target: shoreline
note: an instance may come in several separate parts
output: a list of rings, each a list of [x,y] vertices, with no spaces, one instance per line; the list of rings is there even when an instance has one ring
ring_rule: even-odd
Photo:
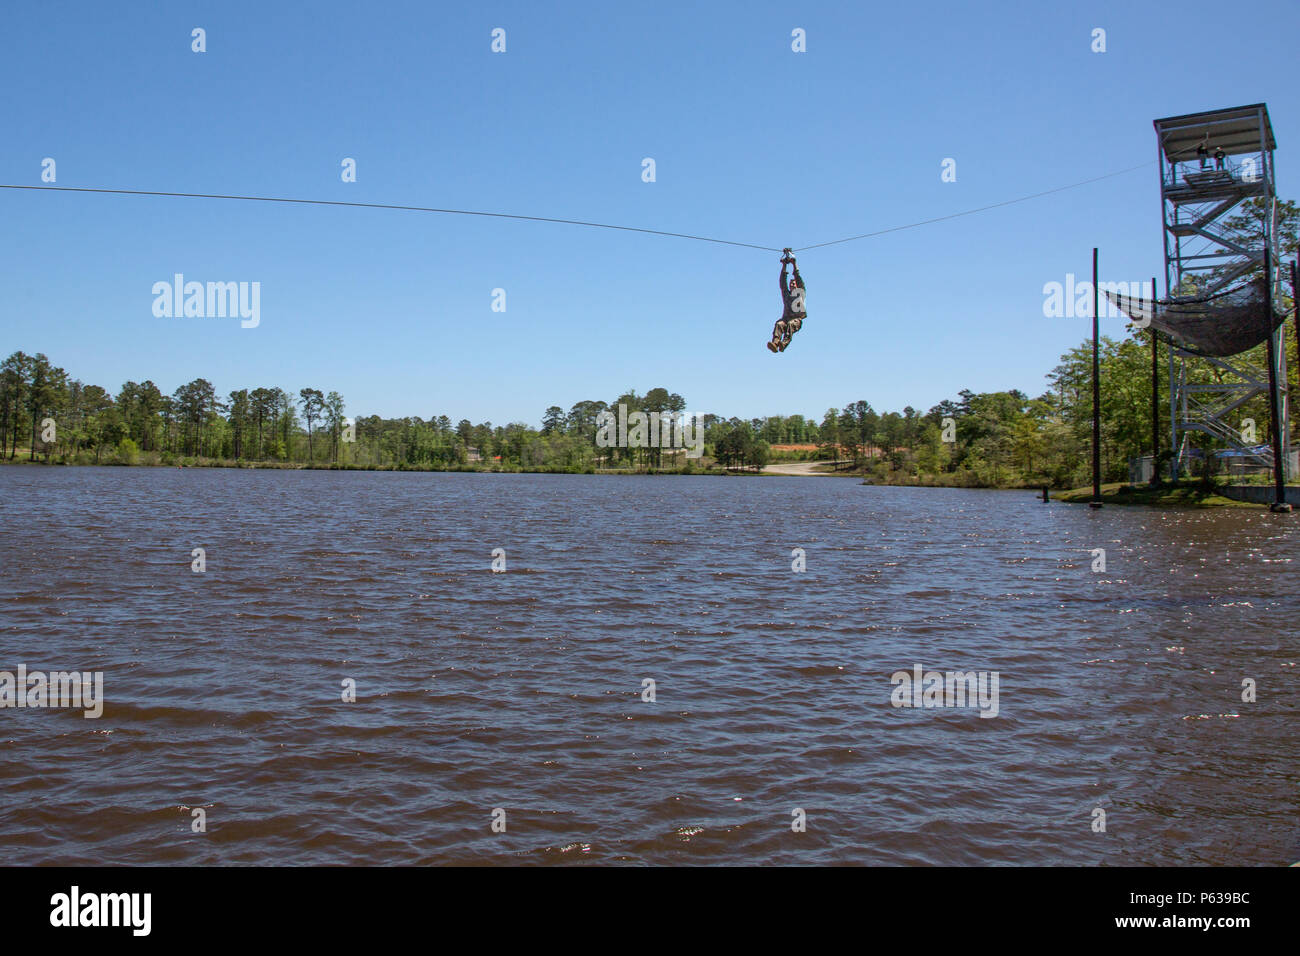
[[[587,468],[559,468],[548,466],[499,466],[477,467],[470,465],[455,466],[399,465],[365,465],[350,463],[322,463],[205,459],[168,463],[145,461],[131,463],[119,461],[81,462],[28,460],[20,458],[12,460],[0,460],[0,466],[20,466],[50,468],[78,468],[91,467],[136,469],[221,469],[244,470],[419,472],[438,473],[535,474],[680,475],[703,475],[726,476],[736,475],[757,476],[762,472],[729,470],[718,467],[682,469],[660,468],[625,469]]]
[[[630,476],[694,476],[768,478],[801,477],[853,478],[864,486],[1028,492],[1041,497],[1043,484],[970,485],[939,481],[930,475],[928,480],[895,481],[864,477],[860,471],[815,471],[827,462],[813,461],[774,462],[759,470],[716,467],[614,469],[511,466],[477,466],[373,465],[209,459],[199,459],[165,464],[159,461],[48,462],[22,458],[0,459],[0,466],[20,466],[50,468],[182,468],[290,471],[327,471]],[[1165,483],[1155,487],[1116,482],[1102,484],[1102,505],[1205,509],[1230,508],[1268,511],[1268,504],[1232,498],[1222,493],[1221,485],[1207,484],[1200,480],[1185,480],[1173,485]],[[1091,485],[1068,489],[1049,490],[1050,500],[1071,504],[1086,504],[1092,500]]]
[[[1231,498],[1221,493],[1220,486],[1193,479],[1153,486],[1122,483],[1103,483],[1101,500],[1103,505],[1130,506],[1145,506],[1159,508],[1175,507],[1201,509],[1216,508],[1230,508],[1268,511],[1268,505]],[[1092,500],[1092,486],[1086,486],[1050,494],[1053,499],[1069,504],[1086,504]]]

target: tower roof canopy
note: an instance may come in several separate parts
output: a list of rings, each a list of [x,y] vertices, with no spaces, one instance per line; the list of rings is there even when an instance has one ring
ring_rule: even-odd
[[[1165,162],[1184,162],[1195,158],[1197,147],[1208,136],[1208,147],[1211,152],[1220,147],[1225,154],[1257,153],[1274,150],[1276,146],[1266,104],[1251,105],[1158,119],[1154,122]]]

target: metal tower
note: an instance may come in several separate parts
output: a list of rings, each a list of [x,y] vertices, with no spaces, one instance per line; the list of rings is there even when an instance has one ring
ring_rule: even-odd
[[[1189,301],[1215,294],[1267,268],[1271,302],[1279,301],[1281,290],[1277,250],[1277,212],[1274,160],[1275,141],[1265,103],[1154,120],[1161,170],[1161,193],[1167,293],[1170,302]],[[1255,396],[1270,394],[1268,369],[1246,359],[1245,353],[1224,358],[1202,356],[1170,344],[1170,377],[1172,477],[1176,477],[1189,456],[1188,433],[1198,431],[1222,441],[1246,461],[1272,466],[1272,453],[1251,450],[1262,442],[1244,424],[1238,409]],[[1289,415],[1283,326],[1273,334],[1278,366],[1280,428],[1285,462],[1289,448]],[[1226,235],[1225,221],[1244,212],[1244,202],[1257,198],[1264,209],[1258,230],[1247,239]],[[1191,358],[1211,363],[1216,369],[1215,382],[1194,382],[1188,372]]]

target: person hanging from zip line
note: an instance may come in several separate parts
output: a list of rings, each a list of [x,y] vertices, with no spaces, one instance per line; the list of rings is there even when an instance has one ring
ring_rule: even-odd
[[[798,332],[806,315],[805,304],[805,286],[790,248],[785,248],[781,260],[782,265],[779,282],[783,303],[783,315],[774,325],[771,341],[767,343],[767,348],[774,353],[783,352],[788,346],[794,334]],[[793,278],[787,279],[787,270],[788,266],[793,266]]]

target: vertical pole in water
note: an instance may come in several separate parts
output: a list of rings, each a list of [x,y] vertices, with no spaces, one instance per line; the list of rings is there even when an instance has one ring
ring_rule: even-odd
[[[1292,295],[1293,305],[1293,323],[1295,331],[1297,362],[1297,377],[1300,382],[1300,290],[1298,286],[1300,278],[1300,255],[1291,264]],[[1293,474],[1293,480],[1297,477]]]
[[[1093,480],[1093,497],[1090,503],[1090,508],[1101,508],[1100,425],[1099,345],[1098,249],[1093,247],[1093,350],[1092,354],[1093,430],[1092,464]]]
[[[1296,336],[1297,373],[1300,377],[1300,281],[1298,281],[1298,272],[1300,272],[1300,256],[1291,263],[1292,296],[1293,300],[1293,320]]]
[[[1171,451],[1170,469],[1171,480],[1177,482],[1179,475],[1179,459],[1180,453],[1178,427],[1177,407],[1178,390],[1175,384],[1176,369],[1175,362],[1175,350],[1171,339],[1167,350],[1169,377]],[[1169,288],[1167,281],[1167,293]]]
[[[1151,405],[1152,429],[1152,475],[1149,483],[1154,485],[1159,483],[1160,479],[1158,467],[1159,443],[1159,387],[1158,344],[1157,329],[1152,323],[1149,327],[1151,338],[1152,360],[1152,382]],[[1152,296],[1151,309],[1151,321],[1155,317],[1158,299],[1156,288],[1156,279],[1152,276],[1151,285]]]
[[[1283,470],[1281,430],[1283,426],[1280,414],[1278,396],[1276,331],[1270,329],[1267,341],[1267,358],[1269,369],[1270,423],[1274,468],[1275,503],[1270,508],[1274,511],[1289,511],[1285,499],[1285,478]],[[1264,277],[1266,285],[1265,307],[1270,327],[1273,319],[1272,281],[1270,257],[1270,251],[1266,246],[1264,252]]]

